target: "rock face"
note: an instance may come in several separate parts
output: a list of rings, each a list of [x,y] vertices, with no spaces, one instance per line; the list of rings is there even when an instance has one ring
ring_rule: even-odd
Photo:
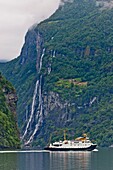
[[[0,148],[20,148],[19,132],[17,126],[16,108],[17,102],[17,96],[15,90],[9,82],[4,78],[3,78],[1,74],[0,75]]]
[[[100,6],[100,9],[103,10],[108,9],[112,9],[113,7],[113,0],[97,0],[96,2],[97,6]]]
[[[29,30],[25,38],[25,43],[22,49],[20,56],[14,60],[7,63],[0,64],[0,68],[2,72],[13,84],[17,90],[18,98],[18,104],[17,108],[18,114],[18,122],[21,132],[21,139],[24,146],[28,145],[31,147],[43,146],[47,144],[52,133],[52,141],[62,139],[64,129],[68,130],[68,138],[74,138],[85,132],[90,134],[90,137],[96,140],[99,145],[104,146],[108,146],[113,143],[113,139],[112,135],[113,131],[112,127],[113,121],[113,116],[112,112],[113,108],[113,66],[113,35],[112,31],[113,23],[113,9],[101,10],[100,6],[97,5],[95,0],[75,0],[70,3],[66,2],[57,10],[55,14],[32,29]],[[6,94],[6,100],[11,110],[15,112],[14,107],[16,101],[14,94],[5,92],[7,90],[3,90]],[[13,104],[9,103],[13,100]]]
[[[10,109],[12,113],[16,114],[16,109],[17,101],[17,97],[16,93],[12,92],[9,92],[7,93],[4,88],[3,92],[4,90],[4,94],[6,99],[6,103],[8,104],[9,108]]]

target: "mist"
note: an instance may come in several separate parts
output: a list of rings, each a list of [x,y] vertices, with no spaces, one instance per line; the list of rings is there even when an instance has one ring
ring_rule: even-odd
[[[19,54],[24,41],[24,37],[27,31],[34,23],[38,23],[47,18],[54,13],[59,6],[60,2],[60,0],[21,0],[17,1],[13,0],[0,0],[0,45],[0,60],[10,60],[17,57]]]

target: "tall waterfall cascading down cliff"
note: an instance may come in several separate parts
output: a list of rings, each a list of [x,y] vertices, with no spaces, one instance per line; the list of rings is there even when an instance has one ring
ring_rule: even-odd
[[[28,138],[26,143],[25,141],[25,145],[26,145],[30,144],[33,140],[33,139],[39,128],[43,122],[43,108],[42,104],[43,106],[42,95],[42,75],[40,75],[41,70],[42,66],[43,58],[45,53],[45,49],[43,49],[42,54],[39,60],[39,67],[37,71],[39,75],[39,77],[37,81],[36,82],[35,88],[33,96],[31,111],[31,112],[28,122],[26,126],[25,131],[22,137],[22,142],[25,138],[26,135],[27,137],[28,130],[32,121],[33,118],[36,122],[35,128],[32,130],[32,134],[30,134],[29,140]],[[36,116],[35,113],[35,104],[37,103],[36,99],[37,101],[37,95],[38,97],[38,104]],[[38,53],[38,50],[37,51]]]
[[[37,91],[39,84],[39,80],[37,80],[36,83],[33,97],[32,106],[30,117],[27,124],[24,134],[22,137],[22,141],[23,140],[27,133],[29,127],[34,114],[35,101],[36,99]]]
[[[42,82],[41,84],[42,80],[42,76],[40,76],[39,90],[39,104],[37,113],[36,118],[37,122],[35,126],[35,128],[32,134],[29,139],[26,143],[26,145],[27,145],[32,142],[35,134],[37,133],[39,127],[39,125],[40,127],[43,122],[43,113],[42,100],[42,92],[41,88]]]

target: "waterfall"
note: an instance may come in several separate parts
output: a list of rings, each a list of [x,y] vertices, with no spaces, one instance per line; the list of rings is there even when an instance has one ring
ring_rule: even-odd
[[[48,63],[48,75],[51,73],[52,69],[52,61]],[[56,51],[55,50],[53,51],[51,50],[52,59],[53,58],[57,57],[56,56]]]
[[[45,53],[45,49],[44,47],[40,60],[39,72],[38,70],[39,74],[40,73],[42,66],[42,61]]]
[[[43,112],[42,97],[42,75],[38,75],[40,76],[36,83],[36,85],[33,98],[32,106],[32,110],[30,118],[26,127],[26,129],[22,138],[23,139],[27,133],[28,128],[31,121],[33,117],[35,108],[36,99],[37,93],[39,97],[38,98],[38,102],[39,100],[36,118],[37,124],[36,123],[35,128],[32,134],[28,140],[25,144],[26,145],[32,142],[33,139],[35,135],[38,130],[40,125],[42,124],[43,120]],[[42,56],[41,54],[38,73],[40,73],[42,68],[42,63],[45,52],[45,49],[43,49]]]
[[[48,63],[48,75],[51,73],[52,69],[52,61]],[[56,51],[54,50],[55,51],[51,50],[51,57],[54,58],[56,57]]]
[[[51,72],[52,70],[51,66],[52,67],[51,63],[49,63],[48,70],[48,76]]]
[[[33,139],[39,128],[43,122],[43,111],[42,98],[42,74],[40,77],[39,90],[39,102],[37,114],[36,116],[37,120],[37,125],[36,123],[35,128],[32,134],[27,142],[25,143],[26,145],[32,142]]]
[[[32,103],[32,107],[30,117],[27,124],[24,134],[22,137],[22,141],[24,139],[25,135],[26,135],[30,124],[33,117],[35,107],[35,103],[37,92],[37,91],[39,84],[39,80],[37,80],[36,83],[33,97]]]
[[[90,104],[90,106],[96,101],[97,97],[94,97],[90,102],[89,106]]]
[[[53,54],[53,58],[57,57],[56,56],[56,51],[54,50]]]

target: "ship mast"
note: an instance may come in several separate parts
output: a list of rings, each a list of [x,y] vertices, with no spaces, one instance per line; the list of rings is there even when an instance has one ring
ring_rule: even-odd
[[[49,140],[49,145],[51,143],[52,135],[51,133]]]
[[[64,142],[66,139],[66,130],[64,130]]]

